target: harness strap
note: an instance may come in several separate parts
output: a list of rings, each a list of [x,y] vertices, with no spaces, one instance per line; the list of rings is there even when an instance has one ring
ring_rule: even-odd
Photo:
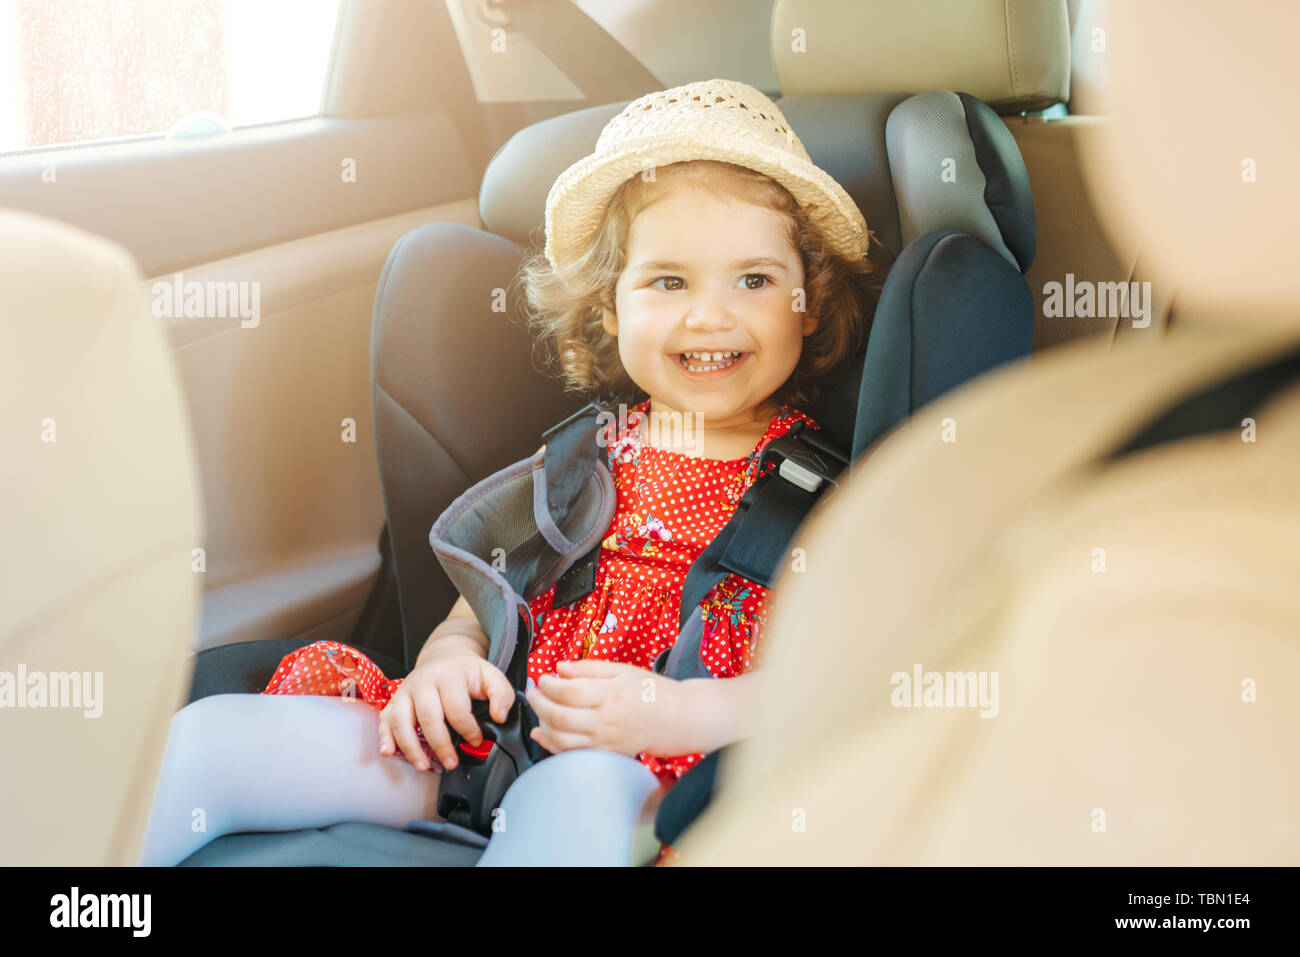
[[[545,445],[544,462],[546,471],[545,500],[552,519],[557,524],[566,523],[573,507],[587,484],[600,456],[599,431],[608,413],[599,402],[595,401],[586,405],[542,434]]]
[[[808,428],[801,421],[766,445],[755,480],[740,501],[731,518],[690,568],[683,586],[680,613],[681,634],[675,646],[657,660],[655,670],[675,678],[682,667],[693,669],[703,631],[686,627],[689,619],[711,590],[732,572],[770,589],[790,543],[807,516],[848,465],[848,457],[833,439]]]
[[[828,439],[799,422],[786,433],[772,440],[765,449],[756,480],[738,504],[733,520],[737,522],[736,530],[728,539],[718,563],[723,568],[770,589],[784,560],[785,549],[808,514],[848,464],[847,456]]]
[[[473,748],[453,729],[453,743],[462,753],[462,762],[444,775],[439,788],[438,815],[485,836],[491,832],[491,815],[514,780],[549,753],[529,737],[538,720],[524,694],[528,658],[534,630],[529,601],[553,585],[573,593],[573,581],[589,564],[594,588],[594,554],[616,509],[616,495],[610,471],[600,459],[600,435],[607,412],[593,402],[545,433],[545,449],[480,481],[455,500],[433,525],[429,539],[436,556],[490,638],[489,659],[505,673],[515,691],[515,701],[503,722],[491,718],[487,700],[474,699],[470,707],[485,736],[484,746]]]
[[[544,433],[546,472],[546,504],[553,521],[564,519],[584,486],[602,458],[604,427],[611,414],[598,399],[583,407]],[[557,582],[553,605],[557,608],[573,603],[594,591],[600,541],[598,537],[596,542],[580,557],[573,561]]]

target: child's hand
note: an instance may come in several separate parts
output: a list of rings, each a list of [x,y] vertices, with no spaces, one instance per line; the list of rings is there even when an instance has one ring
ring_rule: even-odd
[[[561,661],[558,665],[559,677],[546,675],[527,696],[541,723],[532,733],[532,738],[552,753],[579,748],[595,748],[635,756],[642,752],[671,753],[684,716],[683,683],[632,665],[591,658],[578,661]]]
[[[379,731],[380,754],[393,755],[399,747],[403,757],[420,771],[429,770],[429,761],[416,733],[417,726],[422,730],[426,741],[443,769],[455,768],[457,761],[447,722],[474,747],[482,743],[481,728],[471,712],[470,698],[489,699],[491,716],[498,721],[504,720],[515,698],[514,690],[504,674],[469,646],[457,648],[453,644],[442,647],[419,663],[404,680],[380,714]]]

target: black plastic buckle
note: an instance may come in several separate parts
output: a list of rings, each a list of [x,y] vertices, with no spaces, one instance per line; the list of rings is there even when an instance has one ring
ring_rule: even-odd
[[[801,421],[795,423],[786,433],[771,440],[765,448],[760,460],[757,478],[740,502],[741,506],[747,507],[752,503],[758,481],[765,476],[779,477],[813,494],[820,494],[829,486],[838,487],[838,475],[849,465],[848,457],[834,444],[818,435],[818,430],[808,430],[805,423]]]
[[[437,813],[440,818],[487,836],[492,832],[493,813],[514,781],[533,764],[550,754],[530,738],[530,734],[539,721],[523,693],[519,690],[504,722],[497,723],[490,715],[490,702],[482,698],[471,701],[471,711],[482,729],[484,741],[478,749],[469,745],[461,735],[449,726],[458,761],[453,769],[443,772],[438,794]]]
[[[575,561],[557,581],[552,603],[553,609],[561,608],[581,599],[592,593],[596,586],[596,574],[602,545],[598,542],[592,549]]]

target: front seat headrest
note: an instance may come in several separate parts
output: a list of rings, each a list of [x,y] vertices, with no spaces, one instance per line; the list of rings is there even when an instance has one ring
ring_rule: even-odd
[[[773,6],[771,32],[772,60],[782,94],[893,91],[915,93],[935,89],[965,90],[1003,114],[1043,109],[1069,99],[1070,33],[1067,0],[859,0],[853,3],[826,3],[821,0],[778,0]]]

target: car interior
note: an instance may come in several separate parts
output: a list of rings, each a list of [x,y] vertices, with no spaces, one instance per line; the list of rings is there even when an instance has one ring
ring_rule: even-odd
[[[539,365],[511,278],[543,240],[546,196],[557,175],[591,151],[605,123],[643,93],[715,76],[747,81],[776,101],[815,162],[844,186],[894,260],[871,346],[816,415],[847,430],[856,451],[886,448],[916,410],[997,370],[1032,370],[1065,355],[1137,369],[1196,315],[1167,274],[1153,267],[1149,220],[1116,221],[1088,160],[1114,130],[1106,0],[724,0],[703,4],[681,0],[339,0],[312,8],[313,28],[279,34],[274,43],[316,45],[323,67],[313,115],[207,128],[193,118],[166,129],[0,147],[0,356],[5,374],[4,545],[0,545],[0,670],[38,659],[47,671],[103,672],[105,722],[72,713],[7,710],[0,752],[5,767],[30,769],[29,787],[6,789],[2,863],[134,865],[172,713],[208,695],[261,692],[282,656],[318,640],[347,642],[391,676],[403,676],[458,595],[430,546],[430,526],[467,487],[534,452],[544,431],[584,405]],[[219,836],[183,863],[194,866],[475,865],[482,849],[364,822],[342,821],[318,829]],[[258,282],[257,310],[230,315],[147,314],[161,287]],[[1054,310],[1054,285],[1075,279],[1148,288],[1143,319]],[[744,856],[742,837],[726,845],[721,824],[696,836],[698,859],[720,864]],[[29,42],[36,20],[30,11],[0,25],[0,52]],[[723,786],[767,786],[752,767]],[[924,173],[952,158],[956,177],[948,183]],[[858,388],[877,390],[865,425]],[[71,41],[95,47],[92,26]],[[53,84],[50,65],[29,67]]]

